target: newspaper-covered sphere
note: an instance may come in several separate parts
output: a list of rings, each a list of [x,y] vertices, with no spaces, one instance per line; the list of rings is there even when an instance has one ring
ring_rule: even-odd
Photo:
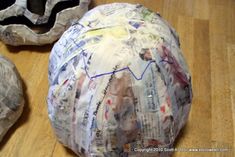
[[[23,94],[20,76],[19,75],[16,69],[15,65],[6,58],[0,55],[0,141],[1,141],[3,137],[9,129],[17,120],[20,116],[23,110],[24,102]]]
[[[49,68],[49,82],[50,86],[48,96],[48,107],[49,117],[57,137],[63,144],[71,149],[78,154],[82,154],[87,157],[104,156],[112,157],[131,156],[137,157],[145,155],[146,157],[169,156],[171,152],[162,149],[172,147],[177,135],[186,122],[189,114],[192,99],[191,78],[186,64],[181,51],[178,36],[175,31],[159,14],[155,13],[140,5],[136,5],[124,3],[115,3],[113,4],[101,5],[88,12],[79,22],[68,29],[54,46],[50,55]]]
[[[52,43],[58,39],[66,29],[79,20],[88,9],[88,6],[91,0],[5,0],[1,1],[0,10],[0,40],[7,44],[15,46],[24,45],[43,45]]]

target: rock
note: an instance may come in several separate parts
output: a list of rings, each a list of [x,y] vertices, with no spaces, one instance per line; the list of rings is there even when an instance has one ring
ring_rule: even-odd
[[[192,98],[192,94],[191,77],[181,51],[178,35],[175,31],[160,15],[155,13],[140,5],[135,5],[124,3],[115,3],[96,7],[84,15],[78,24],[74,25],[68,29],[54,46],[50,55],[49,68],[49,79],[48,108],[49,116],[53,128],[59,141],[71,149],[77,154],[81,154],[88,157],[95,156],[106,156],[110,157],[131,156],[139,157],[144,155],[145,157],[169,156],[173,151],[163,151],[172,147],[179,132],[186,122],[189,114]]]
[[[14,64],[4,57],[0,55],[0,141],[1,141],[3,137],[9,129],[17,120],[20,116],[23,110],[24,102],[21,80],[16,68]]]

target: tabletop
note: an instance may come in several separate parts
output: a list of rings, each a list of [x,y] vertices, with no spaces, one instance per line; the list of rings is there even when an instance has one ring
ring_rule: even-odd
[[[102,4],[114,2],[119,2],[140,3],[152,10],[161,14],[176,30],[180,36],[181,46],[192,75],[193,95],[193,102],[188,121],[176,140],[174,145],[179,151],[174,152],[173,157],[188,157],[192,156],[209,157],[231,157],[235,156],[235,81],[235,0],[92,0],[91,8]],[[46,98],[48,90],[48,58],[53,45],[40,46],[24,46],[14,47],[4,45],[0,40],[0,53],[12,60],[16,65],[22,78],[26,101],[23,113],[21,117],[9,131],[0,144],[0,157],[66,157],[77,156],[71,151],[61,145],[56,139],[48,118]]]

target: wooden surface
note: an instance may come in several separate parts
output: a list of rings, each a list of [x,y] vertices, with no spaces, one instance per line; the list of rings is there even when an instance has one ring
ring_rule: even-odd
[[[157,11],[175,27],[180,36],[181,43],[184,54],[190,68],[192,75],[194,98],[188,122],[177,139],[175,147],[180,148],[221,148],[230,149],[229,151],[221,152],[178,152],[174,153],[174,157],[206,156],[213,157],[234,157],[235,131],[235,47],[235,0],[138,0],[123,0],[122,2],[139,3],[143,4],[152,10]],[[48,88],[48,79],[47,75],[48,59],[49,53],[52,45],[41,47],[8,47],[0,42],[0,53],[10,58],[16,65],[23,79],[24,85],[26,102],[23,114],[19,120],[10,130],[0,144],[0,157],[67,157],[76,156],[72,152],[62,146],[56,139],[51,128],[47,113],[47,107],[46,100]],[[94,0],[92,6],[112,2],[121,2],[120,0]]]

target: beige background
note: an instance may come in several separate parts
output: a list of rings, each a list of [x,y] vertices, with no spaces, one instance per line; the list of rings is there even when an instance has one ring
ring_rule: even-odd
[[[175,27],[180,36],[182,48],[190,68],[192,75],[194,96],[192,108],[188,122],[184,128],[176,142],[176,148],[230,148],[230,151],[213,153],[197,152],[178,152],[174,153],[173,157],[207,156],[212,157],[216,156],[231,157],[235,156],[234,152],[235,136],[235,44],[235,0],[127,0],[122,2],[140,3],[153,10],[157,11]],[[47,70],[49,53],[52,45],[41,47],[23,46],[25,47],[13,47],[7,46],[0,42],[0,53],[10,58],[16,65],[23,79],[24,85],[26,102],[23,114],[19,120],[10,130],[0,144],[0,157],[67,157],[76,156],[72,152],[62,146],[56,139],[54,135],[48,119],[46,99],[48,87]],[[94,0],[92,6],[112,2],[121,2],[120,0]]]

